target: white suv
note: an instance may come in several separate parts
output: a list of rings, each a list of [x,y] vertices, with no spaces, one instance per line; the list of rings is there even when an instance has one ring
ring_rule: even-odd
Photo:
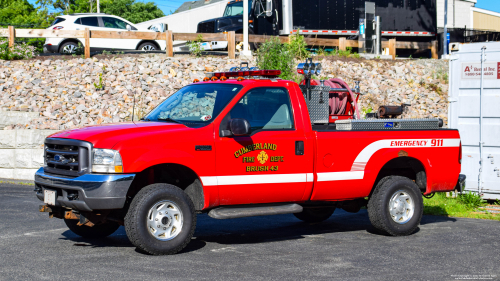
[[[162,32],[166,29],[164,24],[154,25],[146,29],[137,27],[133,24],[126,20],[117,16],[100,13],[83,13],[81,14],[74,14],[58,16],[48,29],[53,29],[58,30],[62,29],[67,30],[83,30],[88,27],[90,30],[113,31],[121,31],[128,30],[135,31]],[[158,50],[165,50],[166,46],[166,42],[162,40],[120,39],[90,38],[90,51],[115,50],[143,50],[147,51]],[[74,53],[80,44],[82,48],[86,45],[83,38],[46,38],[44,46],[44,52],[57,53],[64,53],[69,54]]]

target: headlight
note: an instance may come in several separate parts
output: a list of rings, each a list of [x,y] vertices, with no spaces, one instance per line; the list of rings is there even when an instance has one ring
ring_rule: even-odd
[[[123,173],[123,165],[121,156],[118,151],[110,149],[93,149],[92,158],[92,172],[101,173]]]

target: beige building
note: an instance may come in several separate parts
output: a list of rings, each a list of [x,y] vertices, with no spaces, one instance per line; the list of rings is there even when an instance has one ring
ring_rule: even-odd
[[[500,32],[500,13],[494,12],[487,10],[474,7],[471,10],[471,28],[478,30],[487,30],[496,31]]]
[[[500,31],[500,13],[495,12],[475,7],[477,0],[448,0],[447,28],[463,28],[481,30]],[[442,29],[444,26],[444,12],[445,0],[436,0],[437,16],[437,27]]]

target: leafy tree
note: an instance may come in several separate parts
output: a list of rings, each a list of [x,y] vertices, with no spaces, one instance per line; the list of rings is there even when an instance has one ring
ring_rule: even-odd
[[[164,14],[154,2],[137,2],[134,0],[100,0],[100,11],[104,13],[118,16],[128,20],[133,23],[137,23],[165,16]],[[92,0],[92,3],[87,0],[38,0],[37,3],[41,4],[44,2],[49,3],[56,10],[64,14],[97,12],[96,1]]]
[[[7,25],[42,27],[47,27],[51,21],[55,18],[55,15],[49,13],[48,9],[40,7],[37,9],[31,4],[26,0],[0,0],[0,23],[3,25]]]
[[[101,11],[110,14],[119,16],[128,20],[133,23],[138,23],[154,19],[165,16],[162,10],[158,8],[156,4],[152,2],[135,2],[135,0],[104,0],[101,4]]]

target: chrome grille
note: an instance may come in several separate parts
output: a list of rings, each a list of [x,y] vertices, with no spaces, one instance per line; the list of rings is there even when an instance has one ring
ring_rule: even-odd
[[[52,139],[50,138],[45,140],[45,162],[46,164],[44,168],[45,172],[54,174],[77,177],[90,171],[90,156],[92,148],[91,144],[87,142],[77,140],[65,139]]]

